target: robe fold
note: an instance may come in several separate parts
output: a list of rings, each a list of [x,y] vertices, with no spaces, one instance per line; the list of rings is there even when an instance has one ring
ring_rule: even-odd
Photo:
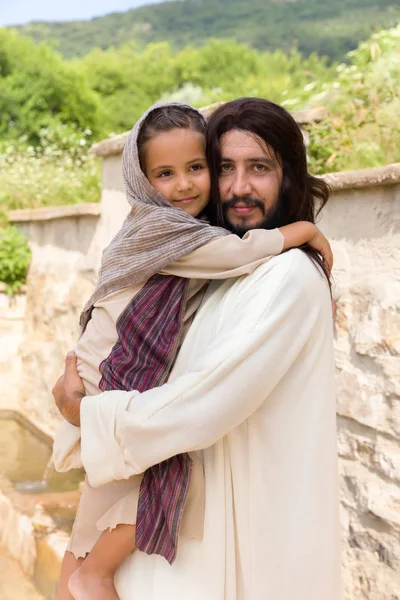
[[[148,600],[341,600],[340,543],[332,321],[330,296],[326,280],[301,250],[291,250],[258,267],[251,275],[233,280],[212,283],[187,335],[168,383],[144,393],[113,391],[83,398],[81,409],[81,443],[82,461],[91,483],[97,485],[138,475],[154,464],[181,452],[196,452],[204,467],[205,487],[204,533],[202,539],[180,538],[177,561],[171,567],[161,558],[136,551],[126,559],[115,577],[120,599],[144,598]]]

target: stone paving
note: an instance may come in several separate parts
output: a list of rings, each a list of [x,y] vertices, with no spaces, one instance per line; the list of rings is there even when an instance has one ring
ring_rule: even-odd
[[[2,549],[0,547],[0,600],[44,600],[43,596],[38,593],[33,585],[26,577],[22,571],[18,563],[12,558]]]

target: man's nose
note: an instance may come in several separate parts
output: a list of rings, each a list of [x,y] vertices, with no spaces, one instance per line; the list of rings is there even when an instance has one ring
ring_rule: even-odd
[[[251,191],[251,187],[249,179],[246,173],[237,172],[232,183],[232,190],[231,188],[232,195],[239,196],[243,196],[250,195]]]

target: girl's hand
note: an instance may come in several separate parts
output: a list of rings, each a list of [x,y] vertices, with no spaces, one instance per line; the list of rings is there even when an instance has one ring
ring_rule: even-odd
[[[309,244],[313,248],[321,255],[326,269],[330,276],[333,264],[333,256],[330,245],[327,239],[316,226],[315,224],[307,221],[299,221],[279,228],[284,238],[283,251],[292,248],[299,247],[305,244]]]
[[[330,244],[328,240],[321,232],[316,226],[315,228],[315,233],[308,242],[310,246],[314,248],[322,257],[326,268],[330,276],[332,270],[333,264],[333,255]]]

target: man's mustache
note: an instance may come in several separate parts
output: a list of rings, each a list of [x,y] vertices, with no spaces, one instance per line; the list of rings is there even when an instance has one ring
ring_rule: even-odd
[[[233,196],[229,200],[225,201],[222,205],[223,212],[226,213],[231,208],[235,208],[239,204],[249,207],[258,207],[262,212],[262,214],[265,214],[265,206],[260,200],[247,196],[243,197]]]

